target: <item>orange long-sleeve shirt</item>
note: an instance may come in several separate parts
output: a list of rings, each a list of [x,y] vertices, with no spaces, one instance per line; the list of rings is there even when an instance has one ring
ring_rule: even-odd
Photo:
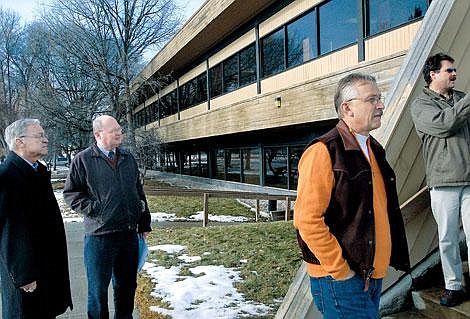
[[[333,172],[331,159],[325,144],[318,142],[309,147],[304,153],[299,163],[299,178],[297,192],[297,198],[295,206],[294,225],[299,231],[302,238],[320,262],[320,265],[311,264],[307,263],[307,271],[311,277],[320,277],[330,275],[336,279],[345,279],[351,271],[347,261],[343,258],[341,246],[324,221],[324,215],[328,207],[335,182]],[[385,276],[390,259],[391,247],[390,229],[387,211],[387,201],[384,182],[373,153],[369,147],[369,153],[373,179],[373,201],[376,241],[373,278],[381,278]]]

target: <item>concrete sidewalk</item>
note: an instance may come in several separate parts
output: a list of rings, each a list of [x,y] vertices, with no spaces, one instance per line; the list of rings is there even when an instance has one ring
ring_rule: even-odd
[[[68,310],[66,313],[56,318],[65,319],[82,319],[87,317],[87,282],[83,258],[83,250],[84,228],[83,223],[79,222],[75,222],[73,223],[65,223],[68,251],[70,277],[71,285],[72,300],[74,308],[73,311]],[[114,314],[114,307],[111,284],[108,295],[108,301],[110,314],[110,318],[113,318]],[[139,317],[137,311],[134,310],[133,318],[138,319]]]

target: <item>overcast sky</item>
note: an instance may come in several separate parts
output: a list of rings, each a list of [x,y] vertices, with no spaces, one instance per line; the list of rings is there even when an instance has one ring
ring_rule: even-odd
[[[9,8],[19,13],[24,21],[30,21],[34,19],[34,17],[39,16],[39,10],[40,4],[47,4],[50,0],[0,0],[0,6],[4,8]],[[202,4],[205,0],[174,0],[185,9],[185,13],[186,19],[190,17]]]

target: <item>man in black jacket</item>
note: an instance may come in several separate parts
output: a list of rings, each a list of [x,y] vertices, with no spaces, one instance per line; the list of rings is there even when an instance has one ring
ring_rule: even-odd
[[[122,140],[122,128],[112,116],[104,115],[96,118],[93,122],[93,130],[96,143],[76,155],[73,159],[64,189],[64,199],[71,208],[84,216],[85,230],[85,261],[88,283],[88,318],[108,318],[108,307],[107,294],[109,283],[113,277],[115,318],[132,318],[136,285],[138,250],[138,233],[145,237],[150,231],[150,217],[136,161],[130,153],[120,147]]]
[[[68,307],[72,308],[69,278],[67,250],[64,227],[60,211],[53,192],[50,180],[50,173],[38,160],[48,154],[48,141],[38,119],[24,119],[14,122],[5,129],[5,138],[10,150],[5,162],[0,167],[0,269],[2,289],[2,317],[6,319],[20,318],[25,319],[50,319],[64,313]]]

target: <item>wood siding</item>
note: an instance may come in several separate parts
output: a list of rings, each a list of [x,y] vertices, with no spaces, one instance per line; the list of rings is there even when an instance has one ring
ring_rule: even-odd
[[[242,100],[251,99],[256,97],[257,93],[256,88],[256,83],[254,84],[248,85],[237,90],[233,92],[227,93],[211,100],[211,109],[216,109],[224,106],[236,104]]]
[[[403,60],[403,55],[397,55],[372,64],[363,63],[332,74],[252,98],[241,100],[242,95],[237,102],[216,108],[201,114],[166,125],[160,127],[161,134],[167,143],[198,138],[243,132],[325,120],[337,117],[333,104],[334,91],[338,81],[346,72],[363,72],[376,75],[379,80],[379,85],[382,90],[386,91]],[[276,97],[281,97],[281,107],[277,107],[275,101]]]
[[[209,66],[210,68],[216,65],[222,61],[226,59],[256,41],[255,29],[252,29],[231,43],[222,50],[213,55],[209,59]]]
[[[208,109],[207,102],[206,102],[199,104],[188,109],[184,110],[181,112],[180,113],[180,119],[183,120],[185,119],[194,117],[194,115],[202,113]],[[202,123],[201,123],[202,125],[204,124]]]
[[[416,22],[405,26],[372,38],[365,41],[365,60],[369,61],[402,51],[408,49],[411,45],[421,24],[421,21]]]
[[[357,53],[357,45],[353,46],[311,61],[286,71],[262,80],[261,85],[263,93],[270,93],[292,85],[304,83],[306,81],[320,77],[325,75],[334,73],[352,66],[357,65],[358,58]]]

